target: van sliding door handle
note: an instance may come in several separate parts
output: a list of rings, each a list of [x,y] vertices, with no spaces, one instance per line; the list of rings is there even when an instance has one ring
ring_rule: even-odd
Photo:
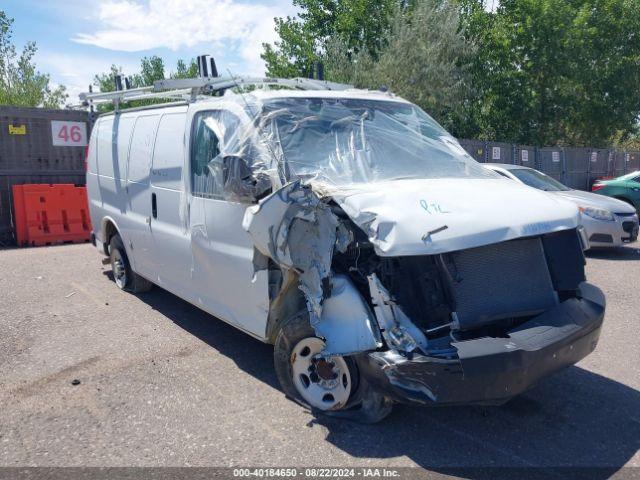
[[[152,207],[152,215],[154,219],[157,219],[157,203],[156,194],[154,193],[153,192],[151,197]]]

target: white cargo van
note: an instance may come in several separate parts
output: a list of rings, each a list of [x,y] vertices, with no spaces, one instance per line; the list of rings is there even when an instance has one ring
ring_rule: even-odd
[[[583,358],[596,347],[604,314],[604,297],[597,288],[585,282],[583,248],[575,205],[503,179],[474,161],[447,132],[417,106],[389,93],[357,90],[324,82],[263,79],[260,83],[292,87],[203,96],[204,87],[219,93],[242,80],[201,79],[188,82],[188,100],[101,115],[94,126],[89,146],[87,182],[95,244],[110,260],[117,287],[137,293],[157,285],[274,347],[275,368],[285,394],[316,411],[374,422],[388,414],[394,401],[424,404],[499,404],[524,391],[544,377]],[[159,96],[166,82],[146,91],[88,97],[124,100]]]

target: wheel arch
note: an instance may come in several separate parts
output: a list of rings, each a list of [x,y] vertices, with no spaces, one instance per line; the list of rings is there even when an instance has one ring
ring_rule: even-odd
[[[382,342],[380,331],[375,315],[351,280],[345,274],[337,274],[332,277],[331,292],[324,298],[322,316],[316,324],[311,326],[315,331],[317,336],[324,339],[327,344],[327,351],[339,355],[348,355],[373,350],[381,346]],[[307,303],[304,295],[299,286],[299,280],[296,273],[288,273],[283,282],[283,286],[278,295],[272,302],[267,326],[266,335],[269,342],[274,343],[279,331],[286,320],[302,311],[307,312]]]
[[[306,302],[303,294],[299,287],[299,279],[297,274],[292,271],[283,271],[283,275],[282,286],[278,294],[271,300],[266,329],[266,338],[269,343],[274,344],[280,330],[283,324],[287,319],[303,310],[306,310]]]
[[[101,235],[100,240],[103,246],[103,251],[105,255],[109,255],[109,245],[112,237],[117,234],[120,234],[120,231],[115,220],[110,217],[104,217],[101,222],[101,228],[100,233]]]

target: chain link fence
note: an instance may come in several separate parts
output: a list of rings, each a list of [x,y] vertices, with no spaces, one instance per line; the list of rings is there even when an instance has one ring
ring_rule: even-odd
[[[625,151],[590,148],[539,147],[496,142],[461,139],[460,142],[464,149],[476,160],[483,163],[503,163],[520,165],[537,169],[552,177],[573,189],[589,191],[596,179],[605,178],[614,178],[640,169],[640,151]]]

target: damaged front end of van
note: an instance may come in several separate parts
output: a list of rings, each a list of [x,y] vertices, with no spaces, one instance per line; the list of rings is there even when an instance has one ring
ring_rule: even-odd
[[[253,240],[255,271],[268,270],[271,308],[268,329],[272,342],[285,322],[302,309],[315,337],[323,342],[304,371],[291,371],[302,388],[316,389],[321,397],[337,380],[336,359],[349,358],[360,379],[356,390],[352,376],[343,380],[351,389],[347,399],[329,395],[326,408],[302,398],[320,410],[347,415],[367,410],[375,397],[379,409],[366,418],[379,419],[391,401],[431,405],[500,404],[532,387],[541,379],[584,358],[596,348],[606,307],[601,290],[585,281],[584,238],[578,226],[578,212],[572,204],[504,180],[482,168],[463,151],[459,144],[419,109],[406,102],[295,98],[262,103],[257,122],[269,156],[277,159],[277,176],[272,189],[246,210],[243,226]],[[266,176],[263,166],[241,176],[245,185],[256,185],[259,175]],[[292,348],[289,361],[293,364],[301,353]]]
[[[314,332],[325,341],[323,357],[354,356],[362,378],[372,387],[395,401],[428,404],[500,404],[530,388],[540,379],[585,357],[596,347],[605,309],[604,295],[595,287],[585,282],[583,246],[569,205],[555,206],[561,213],[543,221],[525,218],[520,224],[505,224],[495,218],[468,223],[495,200],[495,196],[472,203],[461,198],[456,201],[438,200],[436,192],[448,190],[449,185],[429,187],[422,182],[407,181],[402,185],[377,185],[376,191],[351,192],[321,199],[313,188],[297,182],[287,185],[247,211],[244,225],[256,244],[256,269],[276,266],[294,276],[303,295]],[[288,292],[279,283],[276,296]],[[436,200],[421,199],[428,190]],[[398,220],[391,220],[387,214],[396,211]]]

